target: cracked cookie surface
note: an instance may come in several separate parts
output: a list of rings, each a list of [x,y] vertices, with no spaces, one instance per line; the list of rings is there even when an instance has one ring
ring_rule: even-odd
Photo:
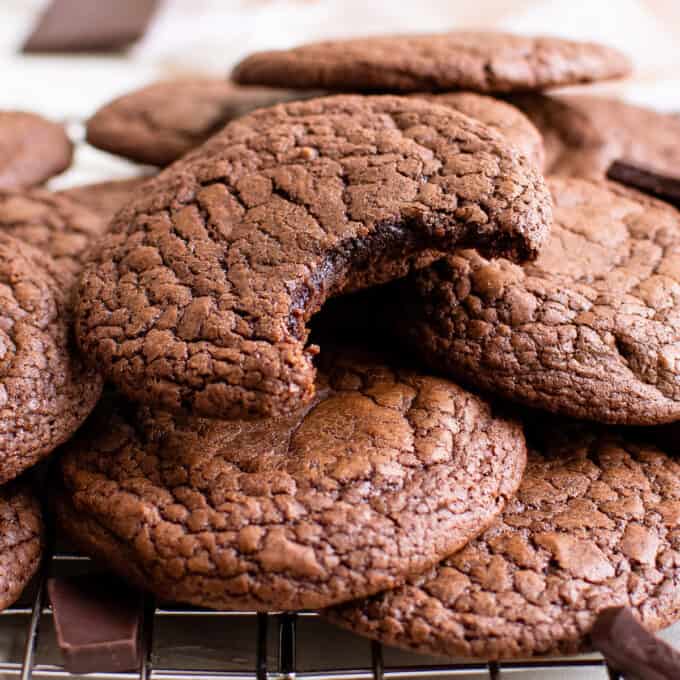
[[[128,203],[133,194],[150,177],[140,176],[126,179],[101,182],[73,187],[57,192],[59,196],[64,196],[84,206],[99,216],[108,223],[115,215],[121,209]]]
[[[680,214],[669,206],[611,183],[555,178],[548,181],[553,195],[555,221],[548,242],[535,262],[519,267],[505,260],[489,261],[471,249],[451,256],[420,272],[402,289],[404,299],[410,294],[408,321],[395,328],[431,366],[506,398],[565,415],[611,423],[650,425],[680,420]]]
[[[14,477],[43,458],[68,439],[92,410],[101,392],[101,380],[94,370],[86,368],[77,354],[71,338],[69,293],[59,281],[61,270],[48,256],[13,237],[0,232],[0,484]]]
[[[87,250],[93,241],[105,232],[107,224],[105,218],[67,196],[58,194],[42,189],[30,189],[22,191],[0,191],[0,231],[15,237],[46,253],[51,257],[59,271],[59,281],[68,286],[72,287],[81,270]]]
[[[592,428],[581,423],[555,423],[537,442],[528,437],[529,457],[526,473],[515,498],[509,502],[501,517],[486,532],[437,566],[431,573],[395,590],[329,610],[326,615],[337,624],[385,643],[437,655],[491,659],[514,658],[545,654],[574,654],[588,649],[588,634],[599,610],[612,606],[628,606],[647,628],[657,630],[680,619],[680,463],[653,446],[627,439],[626,433]]]
[[[72,145],[62,126],[32,113],[17,111],[0,111],[0,189],[18,189],[38,185],[64,170],[72,163]]]
[[[0,612],[14,603],[37,570],[41,559],[43,544],[43,530],[40,504],[26,484],[13,483],[0,488]]]
[[[232,78],[242,84],[250,84],[347,91],[382,91],[403,92],[465,90],[480,92],[505,92],[519,90],[540,90],[552,87],[626,76],[631,69],[629,60],[617,50],[599,44],[573,41],[549,37],[532,37],[493,32],[461,32],[444,34],[381,36],[319,42],[285,50],[259,52],[245,58],[233,71]]]
[[[343,96],[291,103],[258,111],[229,124],[224,130],[153,179],[117,217],[82,275],[76,314],[76,333],[84,353],[130,398],[169,410],[223,418],[287,414],[312,397],[314,381],[313,348],[305,348],[308,321],[330,296],[394,279],[434,258],[433,249],[447,252],[459,246],[475,246],[492,256],[501,255],[518,260],[534,257],[547,235],[551,218],[550,196],[538,171],[497,133],[481,123],[444,107],[414,98]]]
[[[646,166],[663,173],[677,174],[680,161],[680,120],[677,116],[613,99],[578,95],[542,96],[544,95],[516,95],[509,99],[530,118],[543,135],[547,158],[546,167],[548,173],[584,178],[603,179],[608,167],[614,160],[623,159]]]
[[[197,78],[187,78],[155,83],[117,98],[97,111],[87,122],[87,141],[95,147],[150,165],[166,166],[205,141],[230,121],[256,109],[310,96],[303,92],[281,89],[240,86],[223,79]]]
[[[416,95],[438,104],[446,105],[462,113],[478,120],[501,133],[507,140],[534,163],[538,169],[542,169],[545,162],[545,155],[542,135],[528,118],[516,107],[498,99],[469,92],[457,92],[435,95]]]
[[[482,531],[498,515],[519,484],[527,456],[521,424],[496,415],[487,403],[450,382],[382,364],[368,355],[330,353],[321,367],[315,401],[293,414],[279,419],[252,421],[220,421],[172,415],[130,405],[128,414],[103,402],[85,428],[68,444],[62,462],[62,488],[57,504],[60,522],[81,548],[163,598],[216,608],[262,610],[315,608],[373,593],[402,583],[407,574],[423,571]]]

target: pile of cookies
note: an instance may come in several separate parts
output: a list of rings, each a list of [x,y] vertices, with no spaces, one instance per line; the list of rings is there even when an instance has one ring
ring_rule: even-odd
[[[680,469],[666,425],[680,420],[680,214],[669,204],[604,178],[610,163],[620,158],[668,171],[680,161],[680,118],[591,96],[543,94],[551,88],[626,76],[631,68],[625,56],[601,45],[499,34],[460,33],[331,41],[251,56],[237,66],[230,81],[195,79],[155,84],[115,100],[94,114],[86,126],[91,145],[163,169],[154,177],[55,192],[33,187],[64,166],[70,144],[30,114],[0,114],[0,482],[0,607],[14,600],[40,560],[39,508],[18,475],[57,449],[50,471],[51,512],[76,546],[160,598],[215,608],[270,610],[322,609],[328,620],[377,640],[427,653],[495,659],[582,651],[600,610],[625,605],[651,631],[680,619]]]

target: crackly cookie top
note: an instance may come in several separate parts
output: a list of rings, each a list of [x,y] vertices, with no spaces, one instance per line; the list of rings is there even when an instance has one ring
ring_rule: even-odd
[[[85,368],[72,347],[68,292],[58,280],[61,271],[49,257],[7,234],[0,233],[0,484],[14,477],[52,451],[74,432],[95,405],[101,390],[101,381],[94,370]]]
[[[304,45],[290,49],[255,53],[238,64],[231,76],[237,83],[347,91],[431,92],[463,89],[480,92],[506,92],[518,90],[541,90],[552,87],[626,76],[631,69],[629,60],[617,50],[599,44],[572,41],[551,37],[529,37],[496,32],[469,32],[462,31],[441,34],[382,36],[327,41]]]
[[[104,233],[107,224],[104,218],[67,196],[53,193],[43,189],[30,189],[22,191],[0,191],[0,232],[12,235],[50,255],[60,272],[60,281],[72,284],[79,273],[88,247],[96,238]]]
[[[84,206],[98,215],[108,224],[118,211],[124,207],[131,198],[133,193],[148,179],[147,175],[125,179],[108,181],[76,186],[57,192],[58,196],[65,196],[79,204]]]
[[[543,135],[547,154],[547,168],[550,173],[585,178],[603,179],[610,163],[617,159],[624,159],[664,172],[677,173],[680,162],[680,119],[675,115],[631,104],[615,99],[577,95],[562,96],[522,95],[514,97],[510,100],[528,115]]]
[[[171,410],[227,418],[288,413],[312,396],[314,376],[305,323],[329,296],[400,277],[435,249],[447,251],[461,245],[476,246],[486,253],[522,260],[534,256],[545,238],[551,219],[549,194],[537,169],[492,129],[449,108],[413,98],[342,96],[286,104],[258,111],[236,121],[149,182],[112,224],[113,233],[101,241],[81,280],[76,329],[82,350],[131,398]]]
[[[13,483],[0,488],[0,612],[14,603],[37,570],[40,563],[43,544],[43,531],[40,504],[27,486]]]
[[[392,591],[330,610],[327,615],[336,623],[389,644],[433,654],[491,659],[524,657],[543,654],[571,654],[588,649],[588,634],[599,610],[612,606],[628,606],[649,629],[659,629],[680,618],[680,463],[655,447],[628,439],[625,434],[565,423],[552,428],[537,442],[529,441],[529,461],[522,485],[501,516],[483,535],[440,564],[430,574]]]
[[[303,98],[306,94],[283,89],[239,86],[227,80],[214,78],[184,78],[155,83],[117,98],[97,111],[87,122],[87,140],[94,146],[139,162],[161,166],[166,166],[205,141],[230,121],[253,110],[286,101]]]
[[[63,171],[70,165],[72,157],[72,145],[63,127],[42,117],[32,113],[17,111],[0,111],[0,189],[17,189],[41,184],[51,177]]]
[[[371,357],[347,354],[326,356],[314,402],[287,417],[254,421],[222,421],[180,417],[145,409],[130,415],[103,405],[89,427],[68,445],[62,464],[63,492],[59,503],[62,523],[80,546],[162,597],[217,608],[294,609],[321,607],[395,586],[409,573],[421,572],[483,530],[500,511],[519,484],[526,456],[521,425],[495,415],[487,403],[448,381],[390,367]]]
[[[555,220],[549,240],[536,261],[519,267],[505,260],[490,261],[472,250],[462,251],[417,276],[417,283],[408,287],[418,292],[409,308],[413,316],[411,339],[433,365],[490,391],[539,408],[596,421],[629,424],[653,424],[680,420],[680,213],[665,204],[613,184],[554,178],[549,183],[553,195]]]
[[[498,99],[469,92],[456,92],[436,95],[417,95],[425,98],[432,102],[448,106],[464,114],[477,119],[495,129],[505,137],[509,142],[528,157],[540,169],[544,167],[545,155],[542,136],[530,120],[516,107]]]

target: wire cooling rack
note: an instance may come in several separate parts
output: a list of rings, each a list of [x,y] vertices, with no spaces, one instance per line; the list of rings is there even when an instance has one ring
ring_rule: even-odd
[[[142,661],[138,670],[124,673],[96,673],[81,677],[105,680],[433,680],[452,678],[458,680],[604,680],[617,677],[597,655],[496,664],[463,660],[445,660],[420,656],[388,648],[330,626],[313,611],[294,614],[214,611],[157,603],[148,595],[145,599],[142,632]],[[59,550],[48,554],[38,577],[18,603],[0,614],[0,678],[42,679],[74,677],[63,669],[56,644],[50,607],[46,595],[46,580],[49,575],[72,575],[90,571],[90,559],[69,551]]]

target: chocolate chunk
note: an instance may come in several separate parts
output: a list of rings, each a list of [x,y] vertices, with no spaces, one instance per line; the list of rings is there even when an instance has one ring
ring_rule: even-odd
[[[670,203],[676,207],[680,207],[680,176],[672,176],[654,169],[623,160],[617,160],[612,162],[607,171],[607,178],[632,187]]]
[[[158,0],[118,0],[114,3],[104,2],[91,2],[87,0],[52,0],[23,46],[22,50],[26,53],[57,52],[110,51],[127,47],[142,37],[158,4]]]
[[[110,672],[136,670],[140,662],[140,635],[143,607],[141,594],[131,589],[111,575],[99,573],[73,578],[51,578],[48,582],[48,590],[51,602],[57,641],[62,652],[64,667],[71,673]]]
[[[680,653],[668,644],[645,629],[635,618],[630,609],[623,607],[613,607],[601,611],[591,631],[592,646],[602,653],[610,666],[629,680],[677,680],[680,676]]]

